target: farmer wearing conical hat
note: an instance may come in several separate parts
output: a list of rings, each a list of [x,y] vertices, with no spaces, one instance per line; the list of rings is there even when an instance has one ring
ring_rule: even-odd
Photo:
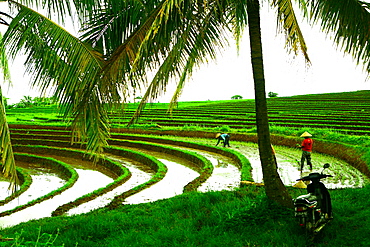
[[[224,148],[226,146],[230,147],[229,141],[230,137],[230,135],[226,133],[220,134],[222,133],[218,133],[216,136],[217,142],[216,147],[222,140]]]
[[[301,164],[301,172],[302,172],[305,160],[307,161],[307,165],[311,166],[310,167],[310,170],[312,170],[311,155],[313,144],[313,140],[309,137],[312,137],[312,135],[306,131],[299,137],[303,137],[304,139],[302,142],[301,146],[300,148],[302,149]]]

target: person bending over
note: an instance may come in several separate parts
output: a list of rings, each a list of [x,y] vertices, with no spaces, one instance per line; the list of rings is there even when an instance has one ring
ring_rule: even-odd
[[[223,142],[223,146],[226,147],[226,146],[230,147],[229,141],[230,139],[230,135],[226,133],[220,134],[222,133],[218,133],[216,136],[217,141],[216,146],[221,142]]]

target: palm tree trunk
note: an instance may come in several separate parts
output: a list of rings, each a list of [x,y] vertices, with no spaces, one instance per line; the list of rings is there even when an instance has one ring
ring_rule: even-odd
[[[274,159],[274,155],[272,150],[270,136],[267,107],[263,61],[262,46],[260,25],[259,4],[259,0],[248,0],[247,4],[248,22],[250,38],[251,55],[251,59],[253,71],[255,94],[256,118],[258,141],[259,150],[265,186],[266,194],[270,199],[286,207],[293,207],[291,199],[292,199],[284,185],[277,171],[277,165]]]

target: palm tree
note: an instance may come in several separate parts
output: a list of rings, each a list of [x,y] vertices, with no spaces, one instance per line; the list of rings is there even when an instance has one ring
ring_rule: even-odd
[[[55,88],[54,97],[60,101],[66,117],[74,117],[71,124],[73,132],[71,142],[86,141],[90,152],[101,153],[109,135],[109,128],[105,102],[108,96],[110,101],[118,99],[117,88],[112,89],[107,85],[102,85],[97,82],[98,74],[102,67],[103,61],[102,55],[99,51],[92,49],[90,45],[81,41],[69,33],[61,26],[52,21],[49,17],[55,15],[62,24],[66,17],[74,16],[72,9],[76,11],[81,22],[87,17],[89,13],[96,11],[100,6],[97,1],[84,0],[78,1],[72,6],[70,1],[53,0],[43,1],[29,1],[25,0],[15,1],[9,1],[1,2],[3,11],[5,2],[9,3],[9,13],[0,12],[0,24],[6,25],[7,29],[4,35],[0,37],[0,45],[1,65],[4,75],[9,75],[6,58],[14,59],[17,55],[24,52],[28,54],[25,64],[26,69],[33,77],[32,86],[39,88],[44,92],[49,88]],[[0,141],[2,162],[4,167],[3,174],[11,177],[11,185],[15,185],[17,179],[13,154],[11,148],[10,136],[3,105],[1,105],[0,119],[2,128]],[[36,11],[33,7],[45,10],[47,17]]]
[[[72,9],[76,10],[81,21],[86,18],[85,14],[95,11],[99,6],[96,1],[75,1],[72,7],[70,1],[51,1],[8,1],[14,15],[10,20],[7,30],[3,38],[3,42],[9,57],[13,59],[21,52],[25,51],[28,55],[25,63],[26,69],[33,77],[32,86],[41,89],[43,93],[49,88],[54,88],[54,96],[61,104],[65,117],[73,117],[71,125],[73,132],[71,141],[87,141],[88,149],[92,152],[102,153],[103,148],[109,135],[109,125],[106,111],[107,103],[120,99],[116,87],[110,89],[110,85],[98,83],[99,74],[105,62],[103,56],[99,51],[94,49],[87,43],[83,42],[68,32],[61,26],[47,17],[22,3],[37,7],[43,6],[46,13],[50,16],[56,14],[61,22],[65,21],[65,16],[73,16]],[[6,17],[13,15],[9,13]]]
[[[18,178],[15,163],[13,152],[10,139],[10,133],[6,119],[5,110],[5,100],[6,100],[3,96],[1,86],[0,89],[0,127],[1,125],[0,134],[0,145],[1,167],[1,173],[5,176],[3,177],[9,178],[10,184],[9,188],[13,193],[17,189],[16,185],[18,184]],[[10,72],[8,67],[8,63],[6,55],[2,46],[0,44],[0,67],[3,73],[3,81],[6,82],[10,80]],[[2,37],[0,33],[0,41]],[[1,19],[0,22],[4,22]]]
[[[259,11],[259,2],[257,1],[247,1],[245,6],[241,4],[229,8],[226,6],[218,6],[214,9],[215,13],[208,9],[209,12],[216,15],[211,17],[216,22],[222,21],[216,26],[229,25],[233,25],[236,38],[239,39],[246,23],[248,23],[250,34],[252,63],[255,86],[256,116],[260,155],[264,179],[266,187],[266,194],[274,201],[287,207],[291,207],[291,198],[282,182],[278,173],[271,146],[270,135],[268,121],[266,99],[265,84],[263,68],[262,52]],[[305,45],[297,24],[293,17],[293,25],[289,27],[296,36],[288,36],[288,40],[295,45],[300,42],[303,53],[309,62]],[[157,82],[163,80],[159,73],[158,79],[153,80],[149,87],[137,112],[130,122],[131,123],[140,115],[140,111],[142,110],[147,99],[154,94],[156,96]],[[183,86],[185,77],[181,75],[177,90],[171,102],[174,106]],[[233,18],[225,17],[218,19],[217,13],[225,12]],[[208,26],[204,26],[201,34],[215,31]],[[190,44],[190,48],[197,51],[202,48],[198,44]],[[201,45],[208,47],[201,42],[209,43],[209,40],[203,40],[200,34]],[[195,61],[193,57],[189,55],[190,62]],[[200,18],[198,16],[192,18]],[[222,28],[221,32],[225,31]],[[243,11],[245,8],[247,12]],[[203,20],[202,22],[208,23]]]
[[[228,1],[224,6],[217,1],[206,2],[206,6],[200,9],[209,14],[201,17],[199,9],[190,10],[198,14],[195,16],[188,16],[184,14],[186,5],[178,11],[182,13],[185,18],[199,18],[204,23],[208,23],[206,17],[211,16],[212,11],[218,11],[212,18],[220,22],[217,27],[221,27],[225,24],[235,28],[234,33],[238,41],[240,37],[240,32],[245,23],[245,9],[247,14],[251,48],[251,59],[253,71],[255,91],[257,131],[260,155],[264,179],[266,186],[266,193],[268,197],[284,206],[291,207],[291,197],[287,192],[277,172],[277,165],[274,160],[271,144],[268,120],[262,50],[261,42],[259,8],[260,4],[259,0],[251,0],[244,3],[236,1]],[[307,7],[311,7],[313,20],[322,19],[322,25],[327,32],[332,31],[339,26],[339,32],[336,37],[336,42],[348,45],[345,51],[351,51],[354,56],[365,61],[364,57],[368,57],[368,53],[369,14],[367,10],[368,5],[358,1],[329,1],[311,1],[309,5],[306,5],[305,1],[298,1],[305,14],[307,13]],[[275,0],[270,3],[277,9],[278,17],[282,24],[283,29],[287,35],[287,45],[295,52],[301,50],[308,64],[309,62],[306,46],[296,18],[293,9],[292,4],[290,0]],[[160,86],[163,88],[167,80],[161,76],[162,70],[162,66],[158,71],[157,75],[150,85],[137,112],[131,121],[132,122],[138,117],[148,99],[152,96],[156,97],[158,93],[157,90],[159,82],[164,83]],[[179,75],[178,89],[175,94],[171,103],[176,101],[184,83],[184,73],[191,72],[191,68],[187,67],[185,62],[183,73]],[[359,28],[356,19],[357,14],[361,15],[361,20],[366,20]],[[168,20],[171,15],[168,15],[164,26],[173,25]],[[203,48],[195,45],[190,46],[198,51]],[[194,62],[195,58],[189,55],[187,61]],[[352,12],[348,12],[348,5],[353,5]],[[199,33],[210,31],[199,28]],[[173,58],[172,49],[167,57]],[[224,15],[217,20],[218,15]],[[156,24],[156,31],[160,28]],[[360,41],[355,40],[359,37],[361,37]],[[217,4],[219,4],[216,8],[212,8]],[[208,40],[204,42],[213,42]],[[361,30],[361,34],[357,33]]]
[[[72,126],[76,137],[82,137],[82,141],[87,141],[89,149],[93,152],[102,152],[109,136],[109,122],[106,109],[118,103],[133,91],[146,86],[149,72],[156,71],[140,104],[139,111],[149,99],[157,97],[166,87],[169,81],[176,79],[178,87],[171,103],[176,102],[186,81],[192,74],[194,67],[215,58],[218,52],[228,45],[228,33],[232,32],[238,43],[247,24],[250,31],[252,60],[256,91],[256,110],[261,159],[268,196],[276,201],[280,195],[283,204],[288,205],[288,197],[279,177],[271,153],[265,93],[264,94],[263,63],[258,35],[259,29],[259,0],[236,1],[232,0],[186,1],[172,0],[126,1],[106,0],[102,1],[86,0],[73,1],[74,6],[70,6],[70,1],[41,0],[7,1],[17,8],[16,14],[10,23],[7,31],[4,36],[4,43],[12,58],[23,49],[28,55],[26,66],[27,70],[34,75],[34,85],[43,89],[55,87],[55,94],[66,108],[65,115],[73,117]],[[330,1],[326,0],[313,0],[307,3],[303,0],[297,0],[306,17],[321,21],[322,28],[328,32],[335,32],[335,41],[360,61],[368,61],[368,45],[369,23],[368,4],[355,0]],[[290,0],[271,0],[272,7],[276,9],[287,38],[287,47],[295,52],[302,51],[308,61],[305,45]],[[32,3],[44,7],[48,16],[55,12],[62,21],[64,16],[72,16],[71,10],[75,8],[84,32],[80,39],[75,37],[45,16],[25,5]],[[358,19],[363,20],[359,25]]]
[[[255,97],[256,119],[259,152],[262,166],[263,177],[267,196],[273,200],[287,207],[291,207],[291,198],[281,180],[277,170],[277,165],[275,161],[271,143],[268,118],[264,73],[263,66],[262,46],[260,25],[259,4],[259,0],[254,0],[252,1],[247,1],[248,25],[249,29],[250,45],[253,75],[254,79]]]

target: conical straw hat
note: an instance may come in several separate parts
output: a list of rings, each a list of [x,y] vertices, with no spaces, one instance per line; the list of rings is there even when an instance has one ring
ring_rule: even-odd
[[[306,131],[299,137],[311,137],[312,135]]]
[[[307,188],[307,186],[301,179],[300,181],[293,185],[293,187],[300,188]]]
[[[217,133],[215,137],[215,138],[219,138],[217,137],[221,136],[221,133]]]

